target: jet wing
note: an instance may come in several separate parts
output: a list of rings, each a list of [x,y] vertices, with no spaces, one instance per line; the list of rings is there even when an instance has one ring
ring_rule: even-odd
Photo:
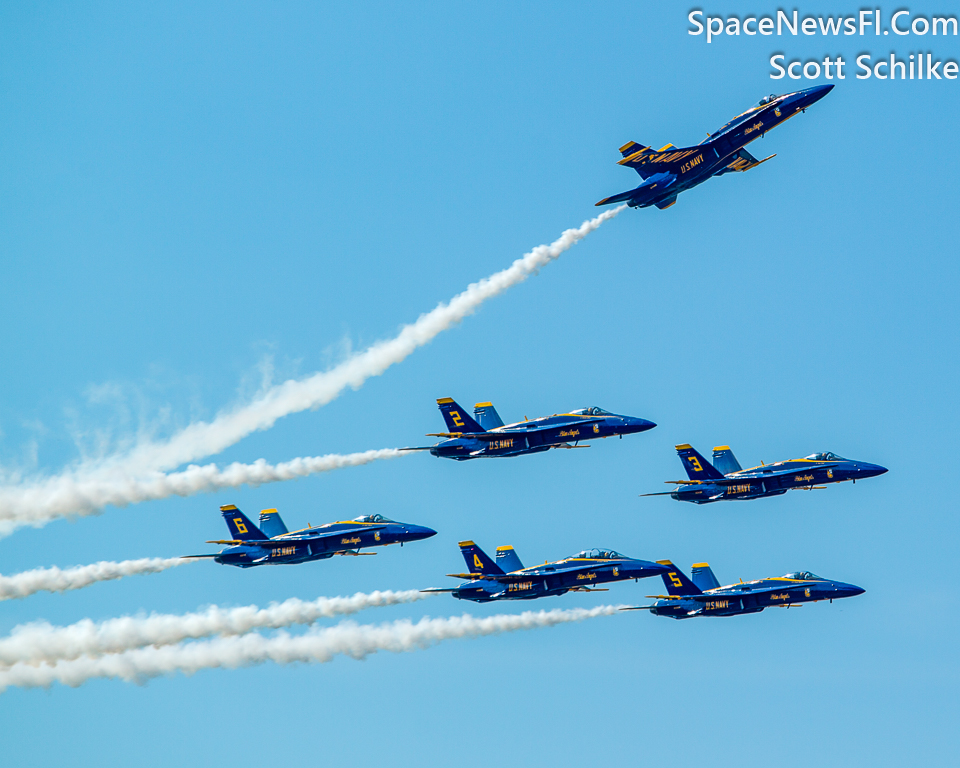
[[[533,577],[544,577],[561,574],[574,573],[581,571],[596,571],[615,568],[622,565],[622,561],[608,561],[606,562],[596,562],[592,565],[580,564],[573,564],[556,567],[532,567],[520,572],[491,577],[499,580],[504,580],[504,576],[512,580],[520,581]]]
[[[775,592],[787,592],[793,590],[806,588],[806,585],[810,582],[796,582],[785,585],[757,588],[747,588],[740,592],[732,591],[725,591],[721,593],[716,593],[693,595],[683,595],[684,599],[689,599],[698,602],[707,602],[714,601],[718,599],[735,598],[739,598]]]
[[[556,422],[545,425],[539,425],[535,422],[521,423],[517,425],[510,425],[505,428],[494,431],[476,432],[459,432],[427,433],[426,436],[453,438],[465,438],[483,441],[492,441],[501,440],[505,436],[509,437],[572,425],[578,426],[583,425],[589,425],[601,422],[603,418],[572,418],[568,421]]]
[[[814,466],[802,468],[784,468],[773,470],[765,469],[744,471],[716,480],[708,481],[711,483],[719,485],[727,485],[736,484],[745,479],[763,479],[798,474],[812,470],[816,470],[837,467],[839,463],[819,463]]]
[[[776,156],[775,154],[770,155],[762,160],[758,160],[744,148],[731,156],[730,162],[722,169],[713,175],[718,176],[730,172],[744,172],[757,166]]]
[[[244,544],[268,549],[286,547],[292,545],[309,543],[325,539],[332,538],[384,529],[386,525],[366,525],[306,536],[257,540],[212,540],[205,543],[229,545],[239,545]]]

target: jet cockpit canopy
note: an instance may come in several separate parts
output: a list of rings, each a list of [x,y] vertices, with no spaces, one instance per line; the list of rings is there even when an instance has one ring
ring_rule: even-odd
[[[572,558],[581,559],[625,559],[623,555],[615,551],[595,548],[594,549],[584,550],[577,554],[572,556]]]
[[[359,517],[354,519],[354,522],[367,523],[388,523],[393,521],[380,514],[372,514]]]
[[[808,460],[819,461],[847,461],[847,460],[832,452],[822,452],[809,455],[810,456],[803,457]]]

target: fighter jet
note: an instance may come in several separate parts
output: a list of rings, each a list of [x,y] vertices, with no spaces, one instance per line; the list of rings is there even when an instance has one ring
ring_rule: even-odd
[[[717,130],[696,146],[681,148],[668,144],[658,150],[630,141],[619,149],[623,158],[618,164],[633,168],[645,180],[639,187],[601,200],[597,206],[624,202],[635,208],[654,206],[663,210],[673,205],[680,193],[692,188],[715,176],[731,172],[745,172],[771,159],[773,154],[759,161],[744,148],[748,144],[824,97],[835,86],[822,85],[783,95],[770,95]]]
[[[860,461],[849,460],[829,452],[811,454],[803,458],[784,461],[743,470],[728,445],[713,448],[713,465],[688,444],[680,444],[675,447],[689,478],[685,481],[665,481],[678,486],[676,490],[662,493],[640,494],[645,496],[669,495],[676,500],[701,504],[730,499],[747,500],[783,494],[792,489],[819,489],[825,487],[819,484],[854,481],[880,475],[888,471],[885,467]]]
[[[221,512],[233,538],[229,540],[213,540],[206,543],[230,545],[218,553],[186,556],[193,558],[211,558],[217,563],[245,568],[262,565],[293,564],[329,558],[335,555],[371,555],[376,553],[358,551],[365,547],[383,546],[425,539],[435,535],[436,531],[426,527],[393,521],[379,514],[366,515],[353,520],[330,523],[289,532],[276,509],[264,509],[259,517],[260,527],[255,526],[235,505],[220,506]]]
[[[589,447],[577,445],[580,441],[641,432],[654,428],[656,424],[645,419],[613,414],[597,407],[585,408],[566,413],[505,425],[490,401],[476,404],[473,418],[451,398],[441,398],[436,400],[450,432],[430,433],[426,436],[449,438],[429,447],[406,449],[411,450],[429,450],[432,455],[459,461],[478,458],[515,456],[546,451],[553,448]]]
[[[651,595],[658,601],[652,605],[629,607],[622,610],[648,610],[655,615],[683,619],[699,616],[729,616],[760,612],[769,606],[794,607],[802,603],[836,599],[863,594],[865,590],[854,585],[822,578],[808,571],[789,573],[782,577],[776,577],[721,587],[708,563],[693,564],[691,581],[668,560],[657,562],[667,568],[661,576],[668,591],[668,595]]]
[[[472,541],[461,541],[459,546],[468,568],[468,573],[446,575],[467,580],[455,588],[429,588],[422,592],[450,592],[455,598],[481,602],[500,600],[530,599],[563,594],[570,591],[588,592],[608,590],[594,588],[596,584],[649,577],[669,570],[666,566],[648,561],[630,558],[611,550],[599,549],[586,550],[565,559],[525,569],[512,546],[497,547],[495,563]]]

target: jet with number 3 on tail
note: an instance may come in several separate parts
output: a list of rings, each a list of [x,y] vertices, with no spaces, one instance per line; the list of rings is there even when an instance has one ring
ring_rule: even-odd
[[[759,161],[745,149],[747,145],[824,97],[835,86],[822,85],[783,95],[770,95],[720,128],[697,146],[678,148],[670,143],[658,150],[630,141],[619,150],[623,158],[618,164],[634,169],[645,180],[637,188],[600,200],[596,206],[623,203],[635,208],[654,206],[664,210],[675,203],[679,194],[715,177],[731,172],[746,172],[771,159],[773,154]]]
[[[640,494],[644,496],[668,495],[677,500],[702,504],[725,500],[747,500],[783,494],[792,489],[821,489],[825,484],[859,480],[880,475],[888,471],[885,467],[860,461],[849,460],[829,452],[812,454],[806,457],[743,469],[728,446],[718,446],[713,449],[714,463],[709,462],[689,444],[680,444],[676,449],[688,476],[689,480],[665,481],[678,486],[677,490],[660,493]]]
[[[863,594],[865,590],[855,585],[825,579],[807,571],[790,573],[782,576],[741,583],[721,587],[708,563],[693,564],[692,581],[669,561],[657,561],[667,569],[661,576],[668,591],[668,595],[650,595],[658,601],[652,605],[629,607],[621,610],[648,610],[655,615],[681,619],[703,616],[730,616],[760,612],[769,607],[796,607],[803,603],[838,599]]]
[[[587,550],[562,560],[524,568],[513,547],[505,546],[497,548],[496,563],[472,541],[462,541],[459,546],[468,568],[468,573],[447,574],[453,578],[468,579],[455,588],[429,588],[422,592],[450,592],[455,598],[487,603],[496,600],[522,600],[564,594],[571,591],[587,592],[608,590],[598,589],[594,585],[624,580],[644,578],[664,573],[668,568],[661,564],[627,557],[611,550],[597,549]]]
[[[216,540],[206,542],[230,546],[215,554],[185,556],[192,558],[210,558],[219,563],[244,568],[262,565],[294,564],[330,558],[336,555],[355,556],[377,554],[359,551],[364,548],[421,540],[435,535],[436,531],[426,527],[393,521],[379,514],[367,515],[351,520],[330,523],[289,532],[276,509],[263,510],[260,515],[260,527],[256,526],[234,505],[221,506],[221,512],[231,534],[231,540]]]
[[[406,450],[428,450],[434,456],[454,459],[459,461],[487,457],[509,457],[542,452],[554,448],[589,447],[577,445],[581,441],[642,432],[656,427],[656,423],[640,418],[613,414],[595,407],[505,425],[490,402],[476,404],[473,418],[451,398],[440,398],[437,402],[449,432],[430,433],[426,436],[448,438],[433,446]]]

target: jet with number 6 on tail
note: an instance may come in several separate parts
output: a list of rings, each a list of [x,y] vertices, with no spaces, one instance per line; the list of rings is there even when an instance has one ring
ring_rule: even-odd
[[[658,150],[630,141],[619,149],[623,158],[618,164],[634,169],[644,180],[640,187],[600,200],[596,206],[623,203],[635,208],[654,206],[663,210],[673,205],[680,193],[693,188],[711,178],[731,172],[746,172],[771,159],[773,154],[759,161],[745,149],[746,145],[763,136],[770,130],[794,116],[825,96],[835,86],[823,85],[783,95],[770,95],[720,128],[697,146],[678,148],[670,143]]]
[[[409,448],[402,450],[427,450],[434,456],[454,459],[459,461],[487,457],[509,457],[542,452],[554,448],[575,449],[580,441],[642,432],[656,427],[656,423],[640,418],[613,414],[595,407],[505,425],[490,402],[476,404],[473,418],[451,398],[441,398],[436,401],[450,432],[430,433],[426,436],[449,438],[429,447]]]
[[[650,595],[658,601],[652,605],[623,608],[622,610],[648,610],[655,615],[681,619],[703,616],[730,616],[760,612],[769,607],[795,607],[803,603],[838,599],[863,594],[865,590],[855,585],[822,578],[808,571],[789,573],[782,577],[775,577],[721,587],[708,563],[693,564],[692,581],[669,561],[657,561],[667,569],[660,575],[668,591],[668,595]]]
[[[804,458],[788,460],[743,470],[729,446],[714,447],[712,464],[688,444],[680,444],[675,448],[688,475],[688,481],[665,481],[679,486],[676,490],[660,493],[640,494],[644,496],[668,495],[677,500],[702,504],[724,500],[747,500],[783,494],[792,489],[810,490],[824,488],[821,484],[853,481],[885,474],[887,469],[879,465],[846,459],[829,452],[811,454]]]
[[[377,554],[370,552],[359,552],[363,548],[415,541],[435,536],[436,531],[426,527],[393,521],[379,514],[367,515],[352,520],[335,522],[289,532],[276,509],[264,509],[260,515],[260,527],[256,526],[234,505],[221,506],[221,512],[233,539],[208,541],[207,543],[230,545],[219,553],[185,556],[191,558],[210,558],[219,563],[244,568],[262,565],[285,564],[297,564],[341,555],[352,556]]]
[[[669,569],[661,564],[627,557],[611,550],[597,549],[587,550],[562,560],[524,568],[513,547],[505,546],[497,548],[496,563],[472,541],[462,541],[459,546],[468,568],[468,573],[447,575],[454,578],[469,579],[454,588],[429,588],[422,592],[450,592],[455,598],[481,602],[530,599],[564,594],[571,591],[587,592],[608,590],[597,588],[593,585],[625,580],[645,578],[663,573]]]

